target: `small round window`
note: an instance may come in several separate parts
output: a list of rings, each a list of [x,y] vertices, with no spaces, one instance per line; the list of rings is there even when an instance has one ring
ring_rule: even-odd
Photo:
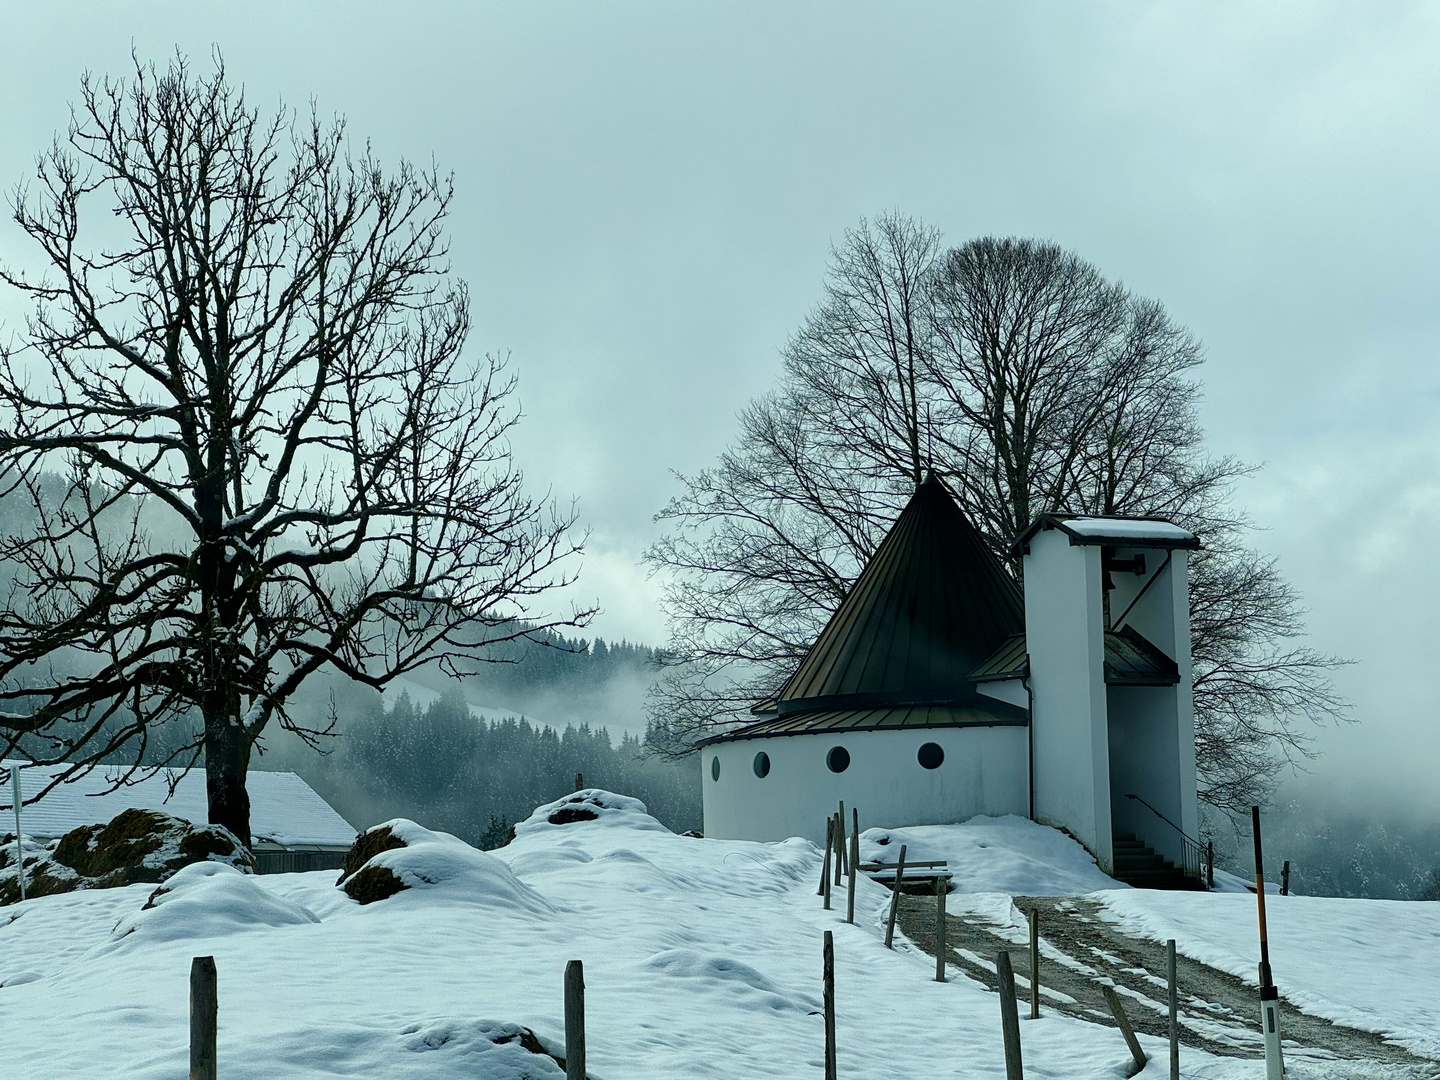
[[[938,743],[928,742],[919,747],[917,758],[920,765],[927,770],[933,770],[939,768],[944,762],[944,750]]]
[[[765,778],[769,773],[771,766],[770,758],[766,752],[761,751],[756,754],[753,763],[753,768],[755,775],[759,778]]]
[[[720,762],[718,756],[712,757],[711,772],[712,780],[718,782],[720,771]]]
[[[843,773],[849,766],[851,761],[850,754],[843,746],[837,746],[830,749],[826,758],[827,767],[834,773]]]

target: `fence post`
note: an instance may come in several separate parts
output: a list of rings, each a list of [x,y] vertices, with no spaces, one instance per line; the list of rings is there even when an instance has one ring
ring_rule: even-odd
[[[1117,994],[1111,986],[1102,984],[1100,988],[1107,1004],[1121,1032],[1132,1055],[1135,1067],[1131,1075],[1144,1070],[1148,1059],[1140,1045]]]
[[[575,789],[577,792],[584,789],[584,782],[583,773],[578,772],[575,776]]]
[[[823,998],[825,1033],[825,1080],[837,1080],[836,1050],[836,1028],[835,1011],[833,932],[826,930],[824,934],[823,959]]]
[[[583,963],[577,959],[567,962],[564,979],[564,1012],[566,1055],[566,1080],[586,1080],[586,1049]]]
[[[1008,952],[1000,952],[995,959],[998,978],[1007,1080],[1023,1080],[1023,1071],[1014,976]]]
[[[1038,1019],[1040,1015],[1040,966],[1038,908],[1032,906],[1029,913],[1031,996],[1031,1019]]]
[[[826,835],[824,856],[822,864],[822,872],[817,894],[822,896],[826,895],[831,862],[831,857],[833,849],[833,840],[834,818],[827,818]]]
[[[840,853],[840,864],[837,868],[836,884],[840,884],[840,874],[849,872],[844,802],[842,799],[839,803],[839,809],[837,822],[838,834],[837,842]]]
[[[946,982],[946,963],[947,959],[946,938],[946,901],[948,890],[948,879],[942,874],[937,873],[936,880],[936,968],[935,981]]]
[[[1167,941],[1167,967],[1169,1022],[1170,1075],[1171,1080],[1180,1080],[1179,1056],[1178,985],[1177,975],[1176,942],[1173,938]]]
[[[1284,861],[1282,869],[1280,895],[1289,895],[1290,860]]]
[[[213,956],[193,957],[190,976],[190,1080],[216,1080],[217,1072],[218,999],[216,966]]]
[[[15,822],[15,842],[17,877],[20,901],[26,900],[26,885],[21,834],[21,810],[22,798],[20,765],[16,764],[10,767],[12,786],[12,798]]]
[[[897,915],[903,877],[905,858],[907,846],[902,844],[900,850],[896,871],[896,875],[888,915],[885,942],[887,948],[893,948],[893,936]]]
[[[856,885],[860,862],[859,845],[858,810],[852,807],[853,823],[850,844],[850,872],[847,884],[847,923],[854,924]]]
[[[1214,889],[1214,848],[1213,839],[1207,841],[1207,885],[1210,889]]]

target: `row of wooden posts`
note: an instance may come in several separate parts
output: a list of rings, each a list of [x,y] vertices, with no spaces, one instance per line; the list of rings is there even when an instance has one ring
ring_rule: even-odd
[[[894,869],[895,873],[886,921],[885,946],[891,949],[906,869],[907,845],[902,844],[894,867],[880,863],[864,864],[860,861],[858,809],[852,808],[852,823],[847,837],[844,802],[827,821],[825,852],[819,889],[826,910],[831,909],[831,888],[847,878],[846,923],[854,923],[856,879],[861,872]],[[1001,951],[996,957],[1007,1080],[1023,1080],[1023,1071],[1018,1006],[1013,969],[1008,951]],[[822,966],[825,1045],[825,1080],[838,1080],[836,1033],[833,932],[824,931]],[[944,860],[909,863],[910,869],[930,869],[935,875],[936,982],[946,982],[946,897],[951,876]],[[1179,1080],[1179,1031],[1176,941],[1167,942],[1170,1080]],[[1132,1056],[1134,1065],[1131,1076],[1144,1069],[1148,1060],[1129,1021],[1119,995],[1111,985],[1102,982],[1100,989]],[[1038,908],[1028,910],[1030,976],[1030,1019],[1040,1018],[1040,929]]]

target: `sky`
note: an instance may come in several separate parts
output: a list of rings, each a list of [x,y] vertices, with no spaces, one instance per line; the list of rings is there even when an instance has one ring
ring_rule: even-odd
[[[678,488],[673,475],[709,465],[734,435],[736,411],[775,383],[783,343],[820,296],[828,248],[864,217],[896,209],[937,226],[954,245],[984,233],[1050,238],[1166,308],[1206,344],[1204,417],[1211,448],[1262,466],[1236,493],[1258,527],[1252,541],[1275,558],[1306,599],[1312,647],[1356,661],[1336,676],[1359,722],[1318,734],[1324,756],[1286,790],[1419,814],[1440,814],[1440,720],[1435,687],[1440,668],[1440,425],[1435,344],[1440,326],[1440,139],[1440,6],[1416,3],[792,3],[22,4],[0,0],[0,186],[11,188],[64,123],[83,71],[124,74],[131,52],[162,62],[178,47],[199,63],[217,46],[255,103],[314,101],[323,114],[341,113],[383,160],[433,161],[456,178],[451,260],[472,291],[472,347],[510,354],[526,415],[514,442],[530,482],[576,504],[592,535],[579,589],[604,607],[591,632],[658,643],[666,629],[639,555],[658,534],[652,516]],[[20,242],[8,221],[0,225],[0,259]]]

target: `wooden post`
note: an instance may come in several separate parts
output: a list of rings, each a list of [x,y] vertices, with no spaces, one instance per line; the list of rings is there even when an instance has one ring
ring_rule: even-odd
[[[935,981],[946,982],[946,964],[947,960],[946,937],[946,902],[948,891],[948,880],[941,874],[937,873],[936,880],[936,970]]]
[[[1170,1080],[1180,1080],[1179,1054],[1178,985],[1177,977],[1176,942],[1173,938],[1167,942],[1167,967],[1169,1023]]]
[[[1214,889],[1214,849],[1213,840],[1207,840],[1207,885],[1210,889]]]
[[[26,884],[21,833],[21,812],[22,798],[20,765],[15,764],[10,767],[12,786],[12,799],[15,823],[15,852],[19,898],[23,902],[26,898]]]
[[[564,1013],[566,1056],[566,1080],[586,1080],[586,1049],[583,963],[577,959],[567,962],[564,979]]]
[[[1014,976],[1008,952],[1000,952],[996,958],[996,966],[999,979],[999,989],[1007,1080],[1023,1080],[1023,1071]]]
[[[1031,1019],[1038,1019],[1040,1015],[1040,979],[1039,966],[1040,962],[1038,908],[1032,906],[1028,913],[1029,917],[1031,998]]]
[[[833,847],[833,835],[834,821],[832,817],[827,819],[825,847],[821,878],[817,891],[817,895],[825,896],[830,870],[830,863]]]
[[[856,882],[860,870],[858,816],[858,810],[852,808],[853,822],[850,844],[850,873],[847,886],[847,922],[853,925],[855,912]]]
[[[1131,1075],[1142,1071],[1145,1067],[1148,1059],[1139,1042],[1125,1012],[1119,997],[1111,986],[1101,985],[1102,994],[1121,1032],[1132,1055],[1135,1067]]]
[[[850,872],[849,865],[844,803],[842,799],[839,803],[838,822],[838,844],[841,855],[841,866],[839,870],[846,874]],[[836,882],[838,885],[840,880],[837,875]]]
[[[843,867],[845,859],[844,842],[844,831],[843,817],[838,813],[833,816],[834,826],[834,832],[833,836],[835,852],[833,867],[833,883],[838,886],[842,883]]]
[[[217,1072],[218,999],[216,966],[213,956],[193,957],[190,976],[190,1080],[216,1080]]]
[[[578,772],[575,776],[575,789],[577,792],[584,789],[584,782],[583,773]]]
[[[837,1080],[836,1050],[836,1029],[835,1012],[833,932],[826,930],[824,934],[823,959],[823,999],[825,1034],[825,1080]]]
[[[1280,895],[1289,895],[1290,861],[1286,860],[1283,864],[1281,878],[1281,884]]]
[[[888,915],[885,942],[887,948],[893,948],[893,936],[897,915],[902,883],[907,846],[902,843],[896,869],[896,875]]]

